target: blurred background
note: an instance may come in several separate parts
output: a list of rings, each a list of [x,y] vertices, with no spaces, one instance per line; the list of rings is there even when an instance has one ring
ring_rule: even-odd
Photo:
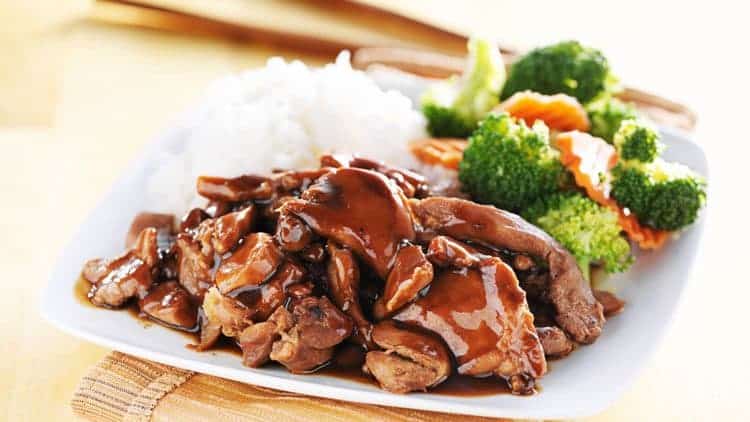
[[[409,46],[460,56],[464,47],[459,35],[484,34],[519,52],[539,44],[574,38],[603,50],[626,85],[642,88],[690,106],[699,116],[694,138],[707,150],[711,167],[707,237],[689,289],[666,341],[633,387],[611,408],[591,421],[667,420],[748,420],[744,400],[749,375],[744,355],[748,343],[734,325],[750,291],[742,268],[748,189],[743,174],[747,164],[748,64],[747,49],[749,13],[742,2],[719,1],[701,2],[632,0],[628,2],[468,0],[367,0],[357,1],[211,0],[95,1],[81,0],[0,1],[0,217],[0,259],[2,263],[0,341],[0,420],[6,411],[8,420],[61,420],[73,417],[67,403],[79,377],[108,351],[62,334],[39,319],[36,301],[57,254],[80,222],[144,144],[196,99],[214,78],[263,64],[268,57],[279,55],[318,64],[332,60],[339,47]],[[438,36],[430,27],[444,30]]]

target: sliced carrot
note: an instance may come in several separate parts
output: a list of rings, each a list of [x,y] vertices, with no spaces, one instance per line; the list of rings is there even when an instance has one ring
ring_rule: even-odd
[[[498,110],[506,111],[512,116],[525,121],[530,126],[537,120],[541,120],[551,129],[559,131],[569,131],[573,130],[588,131],[590,124],[586,111],[576,98],[563,94],[545,95],[529,91],[516,93],[498,106]]]
[[[437,165],[450,169],[457,170],[460,162],[463,156],[463,152],[466,147],[467,141],[463,139],[450,139],[442,138],[438,139],[428,138],[415,141],[410,144],[410,149],[412,153],[417,159],[426,164]]]
[[[610,186],[601,176],[609,171],[617,163],[618,157],[615,149],[603,140],[581,132],[574,131],[559,134],[556,138],[556,146],[561,153],[560,158],[562,163],[574,176],[576,184],[584,189],[589,197],[601,205],[610,208],[618,214],[618,222],[629,238],[637,242],[641,249],[657,249],[664,244],[670,235],[668,231],[659,230],[644,226],[639,222],[635,215],[628,213],[615,202],[609,195]]]

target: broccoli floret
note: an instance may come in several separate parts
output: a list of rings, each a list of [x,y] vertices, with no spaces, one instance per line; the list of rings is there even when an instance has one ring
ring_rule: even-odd
[[[629,242],[621,235],[622,230],[618,223],[617,215],[609,209],[578,193],[557,193],[539,200],[523,212],[524,218],[546,231],[574,255],[584,275],[589,279],[590,263],[601,263],[608,273],[625,271],[633,262]]]
[[[585,107],[590,121],[591,127],[590,132],[592,135],[603,139],[609,143],[613,143],[614,135],[619,128],[621,123],[625,120],[638,118],[638,113],[632,105],[623,102],[609,95],[604,96],[589,103]]]
[[[706,184],[702,178],[683,165],[666,162],[657,156],[662,149],[658,134],[655,130],[634,120],[624,121],[615,136],[615,144],[621,159],[612,171],[611,195],[619,204],[634,214],[642,224],[658,229],[672,231],[686,227],[695,221],[699,211],[706,199]]]
[[[614,137],[614,144],[619,154],[621,160],[643,163],[651,163],[657,158],[663,146],[659,140],[659,136],[656,130],[644,123],[636,120],[625,120],[621,124]]]
[[[454,109],[433,104],[426,103],[422,107],[422,111],[427,120],[427,130],[433,137],[467,138],[476,127],[476,123],[468,120],[457,113]]]
[[[556,44],[535,49],[523,56],[511,66],[507,81],[502,91],[501,98],[505,99],[517,92],[529,90],[545,94],[552,94],[563,93],[575,97],[582,103],[586,103],[603,93],[614,90],[616,86],[616,78],[612,75],[608,61],[600,51],[582,45],[576,41],[564,41]]]
[[[556,191],[566,180],[567,174],[560,163],[558,154],[549,144],[549,130],[540,120],[531,129],[522,121],[515,122],[508,113],[493,113],[484,119],[470,138],[462,160],[459,165],[459,178],[466,190],[478,201],[493,204],[501,208],[513,211],[521,210],[530,204],[533,200]]]
[[[476,128],[477,124],[499,101],[498,96],[505,79],[505,68],[497,46],[485,40],[479,39],[471,39],[468,43],[469,59],[467,68],[461,78],[454,77],[437,83],[430,87],[422,97],[422,110],[428,122],[428,130],[431,135],[437,137],[466,137]]]
[[[702,178],[683,165],[666,162],[658,158],[650,164],[632,165],[620,163],[612,171],[611,195],[621,206],[629,209],[642,224],[661,230],[673,231],[681,229],[691,224],[697,219],[698,213],[706,199],[706,183]]]

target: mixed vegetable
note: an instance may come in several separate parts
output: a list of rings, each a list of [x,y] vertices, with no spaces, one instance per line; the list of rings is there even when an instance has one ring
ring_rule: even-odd
[[[675,233],[695,222],[706,200],[706,184],[703,178],[683,165],[665,161],[661,156],[664,149],[659,133],[633,105],[616,98],[619,86],[606,58],[601,52],[572,40],[532,50],[511,65],[507,77],[497,48],[489,41],[474,39],[469,42],[469,65],[463,76],[436,83],[422,98],[422,109],[428,121],[428,129],[434,137],[468,138],[458,168],[458,177],[464,190],[476,200],[518,213],[554,237],[575,256],[585,275],[589,273],[591,264],[599,265],[609,273],[625,271],[633,262],[631,242],[647,250],[662,246],[669,233]]]

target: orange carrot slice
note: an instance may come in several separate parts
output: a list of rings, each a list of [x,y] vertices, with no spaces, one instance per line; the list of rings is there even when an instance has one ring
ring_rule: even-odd
[[[529,127],[537,120],[541,120],[551,129],[559,131],[569,131],[573,130],[588,131],[590,124],[586,111],[576,98],[563,94],[545,95],[529,91],[516,93],[495,108],[507,112],[512,116],[524,120]]]
[[[560,158],[562,163],[574,176],[576,184],[584,189],[589,197],[601,205],[609,208],[617,213],[619,223],[625,233],[643,249],[657,249],[665,243],[669,236],[669,232],[644,226],[640,224],[635,215],[628,213],[617,204],[609,195],[610,187],[601,175],[606,174],[617,163],[618,157],[614,147],[602,140],[585,133],[574,131],[559,134],[556,138],[556,146],[561,153]]]
[[[417,159],[426,164],[437,165],[450,169],[457,170],[460,162],[463,156],[463,152],[466,147],[467,141],[463,139],[452,139],[442,138],[438,139],[429,138],[415,141],[410,144],[410,149],[412,153]]]

